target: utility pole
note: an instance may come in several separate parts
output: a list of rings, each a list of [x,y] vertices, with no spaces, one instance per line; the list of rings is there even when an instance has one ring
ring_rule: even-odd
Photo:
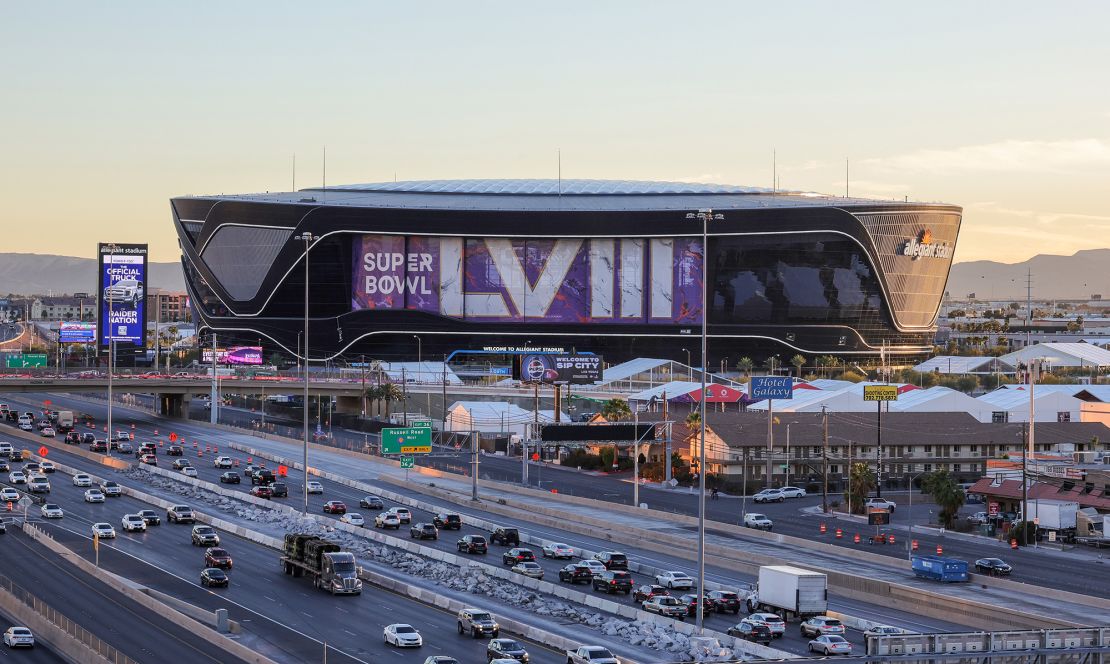
[[[773,399],[768,399],[767,442],[767,454],[766,469],[765,488],[772,489],[773,459]]]
[[[822,405],[823,433],[823,482],[822,505],[823,513],[828,513],[828,461],[829,449],[828,418],[827,405]]]
[[[472,501],[479,501],[478,491],[479,455],[479,443],[477,433],[474,428],[472,411],[468,410],[469,418],[469,422],[471,427],[470,436],[471,434],[472,452],[473,457],[472,464]]]

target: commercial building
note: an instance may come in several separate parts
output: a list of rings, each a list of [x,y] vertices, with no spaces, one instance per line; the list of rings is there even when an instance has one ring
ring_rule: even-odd
[[[189,305],[188,293],[181,291],[171,291],[159,289],[150,289],[146,295],[148,317],[151,322],[156,321],[160,323],[175,322],[191,322],[191,314]]]
[[[547,348],[595,352],[611,363],[642,356],[682,359],[699,366],[731,365],[741,356],[842,354],[852,356],[920,356],[930,350],[963,210],[951,205],[834,197],[734,186],[654,182],[571,180],[461,180],[366,184],[278,193],[184,197],[171,200],[190,300],[201,324],[223,335],[280,347],[284,353],[320,360],[363,355],[379,359],[412,359],[421,347],[426,358],[480,348]],[[698,357],[703,282],[708,290],[709,358]],[[307,352],[300,342],[306,296],[305,259],[307,252],[310,329]],[[710,208],[707,274],[703,274],[703,224],[696,213]],[[306,253],[305,232],[317,238]]]

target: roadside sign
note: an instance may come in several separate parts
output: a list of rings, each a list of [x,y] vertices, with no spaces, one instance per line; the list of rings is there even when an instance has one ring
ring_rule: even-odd
[[[47,367],[47,354],[10,353],[6,355],[6,368],[24,368]]]
[[[287,477],[288,473],[288,466],[283,464],[278,466],[278,475],[282,477]]]
[[[413,420],[410,426],[414,428],[431,428],[432,424],[431,420]]]
[[[381,431],[381,451],[382,455],[395,454],[427,454],[431,452],[431,429],[427,427],[408,427],[404,428],[386,428]]]
[[[792,377],[772,376],[757,376],[751,378],[749,396],[752,400],[769,399],[792,399],[793,381]]]
[[[177,434],[172,432],[170,433],[169,440],[174,443],[177,439]]]
[[[997,516],[999,512],[1000,506],[998,502],[990,502],[988,505],[988,514],[993,517],[993,516]]]
[[[897,386],[889,385],[869,385],[864,387],[864,401],[896,401],[898,396],[898,390]]]
[[[415,457],[413,456],[401,456],[400,459],[400,469],[410,469],[414,467]]]
[[[1056,532],[1054,531],[1050,531],[1049,530],[1048,535],[1049,542],[1055,542],[1056,540]]]
[[[532,461],[539,461],[540,457],[539,453],[533,453],[531,457]]]
[[[41,457],[45,457],[47,456],[49,452],[49,448],[45,446],[41,446],[38,450],[38,455]]]
[[[48,399],[43,401],[44,406],[50,406],[52,403],[52,401]]]
[[[30,507],[33,503],[33,502],[28,496],[22,496],[16,505],[20,508],[26,509]]]
[[[888,510],[881,508],[868,508],[868,525],[889,525],[890,521],[890,513]]]

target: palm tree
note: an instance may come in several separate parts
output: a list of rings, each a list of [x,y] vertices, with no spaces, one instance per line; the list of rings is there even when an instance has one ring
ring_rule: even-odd
[[[754,362],[749,356],[744,356],[739,358],[736,364],[736,368],[744,374],[745,378],[749,376],[754,366]]]
[[[951,529],[960,509],[966,500],[964,492],[947,470],[938,470],[922,478],[921,485],[923,490],[933,497],[934,501],[940,509],[939,518],[946,529]]]
[[[701,415],[699,411],[691,411],[686,418],[685,423],[688,428],[692,429],[696,429],[700,427],[701,421]]]
[[[844,493],[846,501],[850,504],[851,514],[862,514],[864,510],[864,504],[867,497],[875,486],[875,474],[867,463],[856,462],[851,465],[849,473],[850,483]]]
[[[800,354],[797,354],[792,357],[790,361],[792,365],[796,368],[797,377],[800,381],[801,378],[801,371],[807,361],[805,357]]]
[[[385,402],[385,416],[388,420],[390,413],[390,404],[395,401],[403,401],[405,394],[403,390],[395,384],[391,383],[386,383],[378,388],[380,391],[380,399]],[[407,405],[402,403],[403,408]]]
[[[631,410],[627,401],[623,399],[615,398],[606,401],[603,405],[601,411],[601,415],[610,421],[618,421],[632,415]]]

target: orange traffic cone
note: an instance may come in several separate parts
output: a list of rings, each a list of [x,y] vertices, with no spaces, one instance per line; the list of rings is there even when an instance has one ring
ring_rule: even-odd
[[[819,527],[820,534],[824,535],[827,531],[827,527],[825,523],[821,523]]]
[[[842,529],[838,527],[835,532],[835,538],[842,538]]]
[[[911,550],[913,551],[917,551],[919,547],[919,544],[917,540],[912,540],[911,543]]]
[[[938,544],[936,548],[936,553],[939,557],[939,555],[943,555],[943,549],[942,545]]]
[[[860,543],[861,539],[860,535],[858,533],[854,535],[853,540],[854,543]]]
[[[890,544],[895,544],[895,535],[891,534],[887,536],[887,542]]]
[[[199,450],[197,452],[198,459],[199,458],[203,457],[203,451]]]
[[[1018,549],[1018,543],[1015,537],[1010,540],[1010,545],[1011,549],[1016,550]]]

